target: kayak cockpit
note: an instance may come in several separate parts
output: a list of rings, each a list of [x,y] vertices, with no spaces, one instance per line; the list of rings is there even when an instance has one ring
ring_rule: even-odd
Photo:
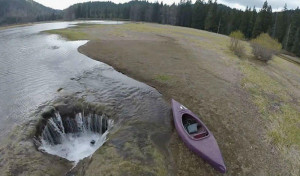
[[[188,114],[183,114],[182,117],[182,123],[185,130],[188,135],[192,138],[197,140],[200,139],[205,138],[209,134],[207,129],[205,128],[203,124],[201,124],[199,120],[198,120],[194,117]]]

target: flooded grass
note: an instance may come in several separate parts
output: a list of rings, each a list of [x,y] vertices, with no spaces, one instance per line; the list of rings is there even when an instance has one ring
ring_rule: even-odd
[[[102,173],[106,175],[114,175],[118,176],[123,175],[154,175],[163,176],[168,175],[168,171],[166,165],[166,161],[163,154],[154,146],[149,137],[145,136],[147,138],[143,139],[136,136],[128,136],[128,141],[122,144],[123,148],[117,148],[113,143],[115,142],[109,142],[94,154],[93,161],[88,167],[94,169],[87,169],[86,175],[97,175]],[[125,133],[131,134],[130,129],[126,128],[111,135],[112,139],[115,138]]]
[[[68,28],[66,29],[49,30],[44,32],[51,34],[56,34],[61,36],[66,39],[73,41],[80,40],[84,40],[89,39],[88,34],[84,33],[72,28]]]

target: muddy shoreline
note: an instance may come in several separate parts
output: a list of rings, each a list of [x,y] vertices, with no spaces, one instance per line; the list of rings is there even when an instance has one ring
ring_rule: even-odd
[[[251,94],[242,86],[243,74],[239,69],[238,61],[227,50],[227,37],[203,31],[199,32],[189,29],[181,33],[184,29],[172,29],[180,27],[163,26],[152,24],[146,24],[139,29],[139,25],[135,25],[136,28],[121,30],[112,27],[99,29],[92,27],[80,29],[83,33],[89,29],[92,40],[77,49],[83,54],[112,66],[117,70],[135,79],[145,83],[155,88],[162,94],[168,103],[172,97],[181,102],[201,117],[214,134],[223,153],[224,159],[228,169],[228,175],[256,175],[275,174],[284,175],[289,173],[290,169],[282,169],[292,167],[275,147],[266,142],[265,136],[267,132],[264,130],[267,122],[261,119],[259,109],[252,101]],[[219,174],[185,148],[174,130],[169,145],[175,163],[176,175],[210,175]],[[204,42],[215,44],[207,48]],[[221,43],[214,43],[215,38]],[[98,32],[100,37],[94,36]],[[200,40],[199,44],[194,40]],[[211,37],[213,41],[209,41]]]

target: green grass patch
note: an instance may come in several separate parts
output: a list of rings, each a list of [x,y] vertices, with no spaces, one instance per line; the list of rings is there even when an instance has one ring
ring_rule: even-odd
[[[270,95],[273,95],[280,98],[280,100],[284,101],[288,101],[292,99],[291,98],[287,92],[287,91],[280,83],[273,79],[264,71],[254,64],[252,64],[247,61],[243,61],[245,62],[241,62],[241,71],[243,72],[245,76],[242,81],[243,86],[244,85],[248,84],[248,87],[250,87],[250,91],[254,94],[258,94],[262,93]],[[250,83],[251,86],[249,86]]]
[[[280,111],[282,112],[274,114],[273,113],[273,118],[276,119],[277,123],[276,121],[271,128],[269,135],[273,138],[273,142],[276,144],[289,146],[294,145],[300,147],[300,112],[295,109],[292,105],[286,104],[282,106],[281,105]]]
[[[275,145],[288,159],[292,164],[293,168],[297,168],[296,166],[300,164],[300,161],[298,157],[300,153],[300,113],[295,104],[293,103],[292,98],[288,93],[288,90],[281,84],[268,75],[265,70],[257,65],[249,63],[248,61],[241,61],[241,70],[244,74],[244,77],[242,81],[242,86],[250,92],[254,103],[257,107],[262,117],[265,121],[267,125],[266,132],[267,135],[266,138],[270,143]],[[293,169],[292,173],[298,172],[297,169]]]
[[[88,27],[92,27],[97,26],[102,24],[85,23],[79,23],[77,24],[76,24],[74,28],[79,28]]]
[[[84,40],[88,39],[88,35],[85,33],[75,29],[71,28],[67,28],[65,29],[61,29],[53,30],[43,31],[50,34],[56,34],[62,36],[62,37],[72,41],[80,40]]]
[[[168,75],[157,75],[155,76],[155,80],[157,80],[163,82],[167,82],[171,80],[171,77]]]

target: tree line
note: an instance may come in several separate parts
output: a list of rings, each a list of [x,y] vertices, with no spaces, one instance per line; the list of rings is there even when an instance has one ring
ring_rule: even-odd
[[[300,56],[300,12],[299,8],[292,10],[288,10],[286,4],[281,12],[272,12],[272,8],[266,0],[259,11],[254,7],[247,7],[245,11],[231,8],[211,0],[204,2],[204,0],[198,0],[194,3],[190,0],[181,0],[179,4],[175,4],[169,5],[157,2],[153,3],[136,0],[121,4],[116,4],[112,2],[89,2],[77,4],[74,5],[65,10],[64,15],[65,19],[116,19],[151,22],[189,27],[205,30],[217,33],[228,35],[232,32],[238,30],[242,31],[246,38],[250,39],[256,37],[262,33],[267,33],[280,42],[285,50]]]
[[[0,0],[0,25],[12,24],[23,23],[38,21],[48,21],[53,20],[62,19],[62,11],[52,9],[44,6],[32,0]]]

